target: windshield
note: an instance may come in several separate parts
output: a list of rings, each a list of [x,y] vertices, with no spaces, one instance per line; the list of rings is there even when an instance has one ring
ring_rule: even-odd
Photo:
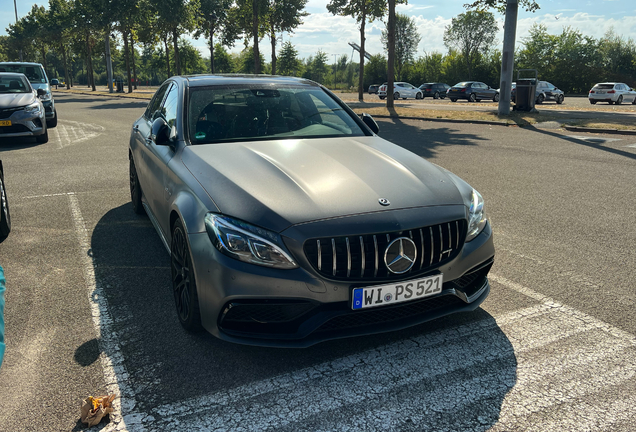
[[[420,86],[420,89],[428,89],[432,88],[433,85],[431,84],[424,84]]]
[[[23,64],[0,64],[0,72],[12,72],[24,74],[28,79],[32,83],[39,84],[46,83],[46,79],[44,75],[43,70],[41,66],[37,64],[33,65]]]
[[[269,86],[262,85],[232,85],[191,88],[188,107],[188,122],[190,143],[203,144],[216,142],[294,138],[352,136],[364,136],[364,132],[350,115],[326,93],[319,88],[302,85]]]
[[[454,87],[469,87],[471,83],[472,82],[462,82],[455,84]]]
[[[31,87],[28,82],[23,75],[13,74],[0,74],[0,93],[28,93],[32,92]]]
[[[599,89],[612,89],[614,88],[614,84],[598,84],[594,86],[594,88]]]

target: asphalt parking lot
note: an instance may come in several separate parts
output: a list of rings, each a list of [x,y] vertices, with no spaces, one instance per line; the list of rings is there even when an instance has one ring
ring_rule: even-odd
[[[491,278],[492,294],[476,312],[444,318],[400,332],[324,343],[305,349],[270,349],[227,344],[206,334],[190,335],[182,330],[174,313],[168,255],[147,217],[133,214],[129,196],[127,143],[132,123],[147,105],[144,101],[73,95],[56,96],[60,121],[46,145],[25,140],[0,141],[0,147],[13,219],[13,232],[0,247],[0,262],[7,276],[6,336],[7,350],[0,376],[0,431],[80,431],[79,404],[87,396],[114,392],[121,396],[111,420],[91,430],[166,431],[425,431],[632,431],[636,398],[636,323],[633,318],[635,302],[636,226],[634,175],[636,167],[636,137],[577,134],[556,130],[405,120],[380,120],[380,135],[461,176],[483,194],[494,229],[497,252]]]

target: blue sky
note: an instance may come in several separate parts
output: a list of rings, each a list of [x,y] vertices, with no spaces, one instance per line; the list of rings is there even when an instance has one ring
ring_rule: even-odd
[[[636,40],[636,2],[632,0],[538,0],[541,9],[534,13],[525,12],[521,7],[518,18],[517,45],[528,35],[528,29],[535,23],[545,24],[551,34],[558,34],[567,26],[579,29],[583,34],[599,38],[611,27],[617,34]],[[354,20],[347,17],[332,16],[325,8],[329,0],[309,0],[306,10],[312,15],[305,18],[303,25],[292,34],[285,33],[282,37],[283,41],[291,40],[298,50],[301,57],[307,57],[315,54],[320,48],[333,60],[333,54],[351,56],[352,51],[347,42],[359,42],[359,29]],[[435,51],[444,53],[447,51],[442,39],[445,26],[449,25],[452,18],[465,11],[463,6],[468,0],[410,0],[408,5],[398,5],[398,11],[414,18],[422,38],[417,55]],[[367,24],[367,50],[373,54],[381,54],[383,50],[380,40],[381,32],[385,25],[381,20]],[[6,27],[15,20],[14,4],[12,0],[0,0],[0,34],[6,34]],[[17,0],[18,15],[23,16],[30,10],[33,4],[48,5],[48,1]],[[503,35],[503,16],[495,12],[495,16],[500,23],[500,31],[497,41],[497,47],[501,47]],[[265,40],[260,45],[262,53],[269,59],[270,51],[269,41]],[[191,40],[207,56],[208,51],[204,41]],[[238,40],[233,51],[239,51],[244,45]]]

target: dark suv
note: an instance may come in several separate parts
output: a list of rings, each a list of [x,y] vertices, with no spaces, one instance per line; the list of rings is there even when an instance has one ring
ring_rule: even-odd
[[[446,93],[450,86],[444,83],[424,83],[419,88],[422,92],[424,98],[428,97],[432,97],[435,99],[439,99],[439,98],[443,99],[446,97]]]

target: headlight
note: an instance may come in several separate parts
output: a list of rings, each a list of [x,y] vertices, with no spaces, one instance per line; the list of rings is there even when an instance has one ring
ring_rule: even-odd
[[[468,233],[466,238],[466,242],[469,242],[479,235],[487,223],[487,217],[484,208],[484,200],[480,193],[473,189],[471,195],[469,213],[469,220]]]
[[[40,104],[36,102],[25,107],[25,111],[29,113],[35,113],[39,111],[40,111]]]
[[[48,101],[52,99],[52,93],[49,91],[47,91],[47,93],[40,97],[40,100],[44,101]]]
[[[250,263],[270,267],[284,269],[290,269],[298,267],[290,255],[286,253],[282,244],[282,240],[278,234],[241,221],[209,212],[205,217],[205,223],[208,234],[216,248],[223,253],[233,258]]]

